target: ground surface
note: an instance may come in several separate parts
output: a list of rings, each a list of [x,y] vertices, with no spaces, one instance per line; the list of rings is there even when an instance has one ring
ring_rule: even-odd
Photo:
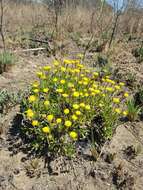
[[[141,190],[143,186],[143,121],[137,121],[133,123],[127,122],[117,127],[116,132],[111,141],[106,143],[102,149],[100,156],[96,162],[93,159],[89,148],[83,149],[80,155],[78,153],[75,159],[69,160],[62,157],[58,158],[50,163],[49,165],[45,165],[44,159],[35,157],[30,157],[27,152],[22,150],[22,144],[18,129],[20,124],[17,114],[19,111],[19,104],[8,111],[7,115],[2,115],[0,119],[0,189],[5,190],[84,190],[96,190],[100,189],[105,190],[113,190],[117,189],[126,190]],[[35,71],[41,66],[50,62],[50,58],[48,58],[44,55],[34,56],[24,54],[19,56],[18,63],[12,67],[10,71],[1,75],[0,78],[0,89],[4,88],[10,91],[24,90],[35,78]],[[117,51],[115,55],[112,59],[115,67],[117,67],[123,78],[127,72],[131,73],[135,73],[137,82],[138,83],[142,82],[143,76],[143,64],[138,64],[128,48],[123,47],[123,51],[119,52]]]

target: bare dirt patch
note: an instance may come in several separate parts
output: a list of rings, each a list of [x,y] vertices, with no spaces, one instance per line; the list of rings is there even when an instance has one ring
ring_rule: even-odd
[[[46,64],[49,64],[50,60],[48,57],[42,55],[36,56],[28,55],[24,54],[26,55],[18,56],[18,60],[15,64],[11,69],[11,70],[0,75],[0,89],[2,89],[4,88],[11,91],[16,91],[21,90],[25,87],[27,87],[30,83],[31,82],[36,79],[36,77],[35,72],[41,67]]]

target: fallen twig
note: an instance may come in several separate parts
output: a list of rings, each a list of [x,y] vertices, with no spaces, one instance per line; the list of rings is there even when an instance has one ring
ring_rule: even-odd
[[[42,48],[37,48],[25,49],[17,50],[13,51],[14,53],[17,52],[22,52],[35,51],[42,50],[46,50],[46,48],[44,48],[40,47]]]

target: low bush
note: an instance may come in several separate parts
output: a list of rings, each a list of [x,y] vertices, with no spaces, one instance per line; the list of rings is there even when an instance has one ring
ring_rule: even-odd
[[[70,156],[75,153],[75,145],[79,140],[87,138],[93,127],[92,123],[96,117],[102,117],[102,136],[106,139],[111,138],[119,117],[125,116],[127,115],[126,106],[126,101],[128,94],[125,89],[123,82],[118,83],[114,81],[108,76],[99,73],[91,68],[86,68],[80,59],[74,60],[55,60],[50,67],[49,65],[43,67],[37,74],[37,80],[32,84],[30,94],[23,101],[21,106],[23,117],[23,125],[22,129],[29,139],[31,140],[33,148],[40,151],[45,150],[50,153],[67,155]],[[97,140],[95,137],[95,142],[93,142],[95,145]],[[99,131],[99,128],[95,129]]]

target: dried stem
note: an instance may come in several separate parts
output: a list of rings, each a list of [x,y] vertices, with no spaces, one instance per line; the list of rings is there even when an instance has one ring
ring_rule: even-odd
[[[0,0],[0,8],[1,12],[0,17],[0,33],[2,40],[4,51],[6,51],[5,39],[3,29],[3,25],[4,13],[4,9],[3,0]]]

